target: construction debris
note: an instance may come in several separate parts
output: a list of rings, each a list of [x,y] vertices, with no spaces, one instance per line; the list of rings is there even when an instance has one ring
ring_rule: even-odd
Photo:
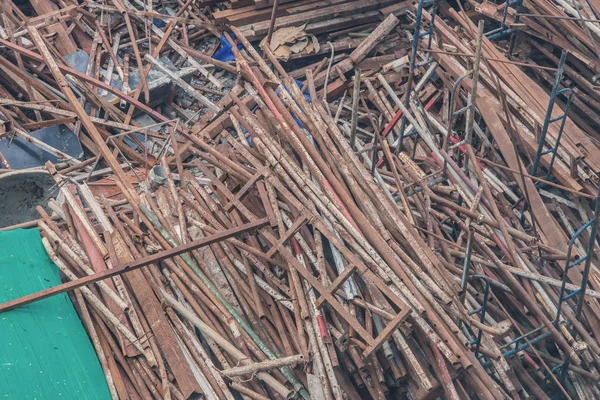
[[[2,2],[0,38],[0,200],[12,191],[2,191],[2,177],[20,171],[50,175],[55,184],[33,194],[37,198],[17,202],[40,216],[2,229],[38,227],[47,253],[61,271],[64,284],[0,304],[1,313],[68,291],[95,349],[113,399],[187,399],[196,394],[208,399],[438,399],[600,398],[600,254],[597,244],[600,161],[600,65],[598,15],[600,4],[550,0],[491,2],[356,0],[275,0],[181,1],[23,2]]]

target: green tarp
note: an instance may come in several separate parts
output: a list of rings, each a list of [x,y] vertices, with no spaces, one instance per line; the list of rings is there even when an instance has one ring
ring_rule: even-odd
[[[0,314],[0,399],[24,400],[28,399],[107,400],[110,396],[104,375],[91,342],[67,294],[61,294]],[[51,287],[61,283],[58,270],[46,254],[38,230],[19,230],[0,232],[0,303]]]

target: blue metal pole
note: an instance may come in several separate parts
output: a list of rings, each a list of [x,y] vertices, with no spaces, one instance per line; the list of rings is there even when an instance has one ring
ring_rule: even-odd
[[[546,177],[546,181],[551,176],[553,165],[555,161],[558,149],[559,144],[564,130],[564,126],[566,122],[566,117],[568,110],[569,110],[573,95],[573,90],[570,88],[566,88],[559,91],[557,94],[568,93],[567,100],[565,104],[564,114],[560,117],[553,120],[557,120],[561,119],[561,125],[559,129],[554,148],[548,151],[553,153],[548,167],[548,171]]]
[[[580,294],[576,310],[575,315],[576,320],[579,320],[581,313],[583,305],[584,296],[587,284],[591,264],[592,254],[593,249],[596,242],[596,235],[598,222],[598,218],[600,213],[600,187],[597,196],[593,218],[591,226],[590,236],[588,245],[586,251],[586,257],[584,269],[582,275],[582,284],[580,289],[582,293]]]
[[[491,41],[502,38],[514,32],[511,28],[507,28],[506,23],[506,19],[508,14],[508,10],[509,6],[514,6],[517,13],[514,19],[514,23],[518,23],[520,18],[518,14],[523,0],[515,0],[511,1],[509,0],[505,0],[505,4],[503,12],[503,16],[500,27],[493,30],[485,34],[487,38]]]
[[[415,27],[413,35],[411,54],[409,65],[409,78],[407,84],[404,101],[404,105],[407,110],[409,109],[410,99],[410,93],[412,89],[414,74],[414,70],[416,62],[419,39],[428,35],[427,49],[431,49],[432,36],[437,10],[437,0],[433,0],[433,6],[431,14],[432,15],[431,24],[429,28],[426,32],[420,33],[421,25],[421,21],[423,10],[426,0],[419,0],[415,19]],[[398,154],[401,148],[405,136],[404,131],[407,119],[403,113],[401,120],[399,132],[400,134],[398,144],[395,150],[396,154]],[[426,58],[429,59],[430,53],[428,52]]]
[[[487,310],[487,305],[489,297],[490,285],[489,280],[486,280],[486,285],[484,291],[484,297],[482,303],[480,317],[480,322],[483,323],[485,319],[485,315]],[[482,336],[484,331],[480,328],[477,336],[476,345],[474,353],[475,357],[478,358],[479,351],[481,343]]]
[[[568,53],[564,50],[563,50],[557,69],[553,86],[551,93],[550,98],[541,133],[535,157],[532,168],[531,175],[535,176],[542,154],[549,125],[552,118],[552,113],[556,98],[559,88],[563,73],[563,69],[566,59]],[[558,148],[558,143],[556,143],[555,148]]]

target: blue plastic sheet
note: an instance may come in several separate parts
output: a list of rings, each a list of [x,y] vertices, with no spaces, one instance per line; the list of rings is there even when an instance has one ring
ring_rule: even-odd
[[[235,56],[232,50],[232,46],[224,36],[225,35],[221,35],[219,39],[221,43],[221,47],[213,56],[213,58],[223,62],[227,62],[235,60]],[[242,44],[238,44],[238,50],[243,48]]]
[[[296,84],[299,88],[301,91],[304,87],[304,84],[298,80],[294,79]],[[305,93],[304,95],[305,99],[309,104],[311,101],[310,95]],[[289,91],[284,85],[284,87],[289,94]],[[276,92],[277,94],[279,89],[277,89]]]
[[[292,113],[292,116],[300,128],[304,128],[300,120]],[[303,89],[304,86],[302,82],[295,80],[296,85],[300,88],[298,89]],[[305,100],[309,103],[311,102],[311,98],[308,94],[304,94]],[[251,148],[252,144],[251,137],[247,137],[247,141]],[[254,112],[258,107],[259,106],[256,106],[250,111]],[[243,126],[242,128],[242,132],[246,133],[247,132]],[[275,93],[279,93],[279,89],[276,89]],[[289,90],[284,86],[285,89],[289,94]]]
[[[158,18],[154,17],[153,20],[153,24],[159,28],[161,29],[165,27],[166,25],[166,24],[165,20]],[[168,16],[172,15],[167,11],[169,10],[165,10],[165,14]]]

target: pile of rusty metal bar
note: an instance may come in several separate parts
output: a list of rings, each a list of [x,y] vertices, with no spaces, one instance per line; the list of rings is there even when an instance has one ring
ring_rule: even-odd
[[[582,4],[553,0],[491,2],[302,0],[298,1],[90,1],[4,1],[0,6],[0,179],[19,172],[42,171],[50,177],[52,197],[36,204],[39,219],[1,228],[39,227],[47,253],[60,270],[64,284],[1,304],[0,313],[68,291],[93,344],[113,399],[288,399],[587,399],[600,398],[600,253],[597,245],[600,103],[597,81],[600,74],[598,11],[593,1]],[[68,133],[49,135],[47,129],[57,125]],[[81,144],[74,153],[63,140]],[[27,154],[31,163],[18,168]]]

